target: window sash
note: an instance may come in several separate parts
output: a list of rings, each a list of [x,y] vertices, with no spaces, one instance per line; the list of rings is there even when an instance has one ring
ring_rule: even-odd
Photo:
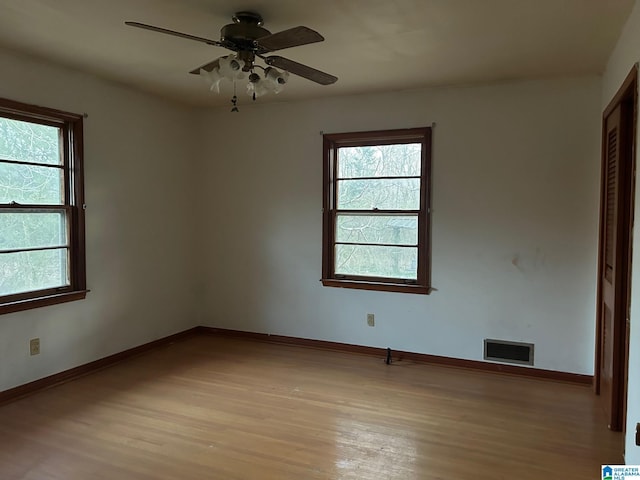
[[[370,211],[347,211],[337,210],[333,227],[334,231],[334,244],[341,244],[393,246],[404,246],[419,247],[419,241],[420,211],[390,211],[380,210]],[[368,219],[378,219],[383,220],[383,222],[372,226],[372,233],[382,231],[388,228],[409,228],[407,227],[396,227],[383,224],[385,219],[405,219],[410,221],[415,219],[416,239],[411,242],[398,239],[395,243],[391,242],[355,241],[340,240],[340,218],[360,218]],[[362,233],[366,228],[357,225],[359,232]]]
[[[363,278],[363,277],[392,279],[393,282],[416,283],[418,276],[417,264],[418,246],[393,245],[347,244],[335,243],[335,276],[346,278]],[[360,265],[355,266],[349,265],[349,261],[359,253]],[[384,253],[384,261],[371,261],[371,257],[380,256]],[[347,255],[342,264],[338,264],[343,255]]]
[[[370,180],[354,179],[336,179],[334,183],[336,196],[335,207],[338,210],[350,209],[355,210],[389,210],[393,209],[402,210],[412,210],[420,207],[421,201],[420,196],[422,192],[420,191],[421,179],[413,177],[406,179],[376,179]],[[366,193],[368,189],[374,190],[373,198]],[[352,196],[354,192],[361,192],[353,198],[349,198],[350,192]],[[403,208],[401,204],[401,196],[407,206]]]
[[[351,278],[361,280],[365,279],[368,281],[416,283],[420,273],[421,246],[420,235],[420,216],[421,212],[418,210],[385,211],[387,210],[365,211],[358,210],[354,211],[335,210],[333,216],[334,220],[333,225],[333,239],[332,243],[333,255],[332,270],[333,274],[336,278],[349,279]],[[336,264],[337,258],[337,245],[350,245],[368,247],[382,247],[395,248],[418,249],[417,255],[416,278],[395,276],[381,276],[365,275],[353,273],[338,273]],[[362,242],[351,242],[337,240],[338,224],[338,218],[344,215],[349,215],[368,217],[385,217],[389,216],[413,218],[417,218],[417,224],[418,230],[416,243],[406,243]]]
[[[64,160],[63,144],[65,140],[61,131],[65,126],[64,122],[57,121],[51,122],[41,118],[17,118],[9,114],[3,114],[0,121],[0,125],[5,125],[18,132],[20,138],[25,140],[22,144],[22,148],[17,157],[11,153],[19,153],[9,146],[0,156],[6,163],[13,161],[28,164],[43,166],[63,166]],[[40,162],[38,158],[46,160]]]
[[[15,283],[9,285],[10,291],[4,294],[2,298],[26,296],[30,297],[34,291],[42,292],[46,291],[57,292],[66,290],[71,286],[70,273],[70,251],[68,247],[59,247],[51,249],[47,248],[16,252],[0,253],[0,266],[8,259],[10,269],[12,260],[20,266],[21,263],[42,262],[43,270],[25,269],[19,277],[14,277]]]
[[[43,289],[34,289],[16,293],[0,296],[1,302],[13,302],[19,300],[65,292],[72,291],[72,262],[74,251],[71,243],[72,231],[71,233],[73,207],[69,206],[45,205],[47,206],[33,205],[26,205],[4,204],[0,206],[0,215],[8,213],[54,213],[64,215],[64,237],[66,241],[62,244],[31,247],[0,249],[0,259],[5,255],[20,253],[62,250],[66,250],[66,259],[64,267],[64,272],[61,271],[61,276],[64,280],[64,282],[52,287]]]
[[[421,144],[414,142],[393,142],[389,144],[381,144],[377,142],[372,145],[364,145],[352,146],[342,145],[338,146],[336,178],[343,178],[347,177],[356,178],[374,177],[378,178],[396,176],[420,176],[421,172]],[[393,159],[386,157],[392,150],[396,158]],[[398,162],[399,156],[403,159]]]
[[[71,248],[71,238],[72,206],[47,206],[44,208],[39,208],[35,206],[0,205],[0,219],[3,214],[8,214],[15,213],[19,214],[23,213],[28,214],[55,214],[63,216],[64,220],[64,231],[59,234],[65,240],[63,243],[35,244],[32,246],[4,248],[0,247],[0,254],[5,253],[15,253],[25,251],[49,250],[59,248]]]
[[[40,165],[27,165],[23,162],[0,162],[0,176],[2,180],[0,184],[0,203],[7,204],[25,204],[44,205],[48,204],[65,205],[68,197],[66,189],[68,178],[65,171],[56,166]]]

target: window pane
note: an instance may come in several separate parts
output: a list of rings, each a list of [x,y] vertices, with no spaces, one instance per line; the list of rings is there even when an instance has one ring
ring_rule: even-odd
[[[4,118],[0,118],[0,159],[15,160],[56,165],[61,165],[60,142],[59,128],[40,124],[25,122]]]
[[[336,258],[335,265],[335,274],[342,275],[370,276],[417,280],[417,261],[418,249],[414,247],[388,247],[364,245],[335,245]]]
[[[417,245],[418,241],[418,216],[390,216],[358,215],[338,215],[337,219],[336,242],[391,244],[400,245]]]
[[[7,250],[11,249],[62,246],[67,244],[66,217],[64,213],[47,212],[39,213],[4,213],[0,211],[0,250]]]
[[[69,285],[67,255],[67,249],[0,254],[0,296]]]
[[[337,180],[337,190],[338,198],[337,205],[338,209],[371,210],[375,208],[380,209],[403,210],[420,210],[420,178],[414,179],[390,179],[368,180]]]
[[[421,176],[421,144],[416,144],[407,144],[349,147],[342,147],[338,149],[338,178],[367,177],[396,176]]]
[[[0,203],[8,203],[15,202],[23,204],[49,204],[56,205],[64,203],[63,172],[61,168],[10,164],[0,162]]]

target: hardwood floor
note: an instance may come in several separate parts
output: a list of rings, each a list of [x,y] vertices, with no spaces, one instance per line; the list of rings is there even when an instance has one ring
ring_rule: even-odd
[[[610,432],[589,387],[475,371],[400,362],[387,366],[381,358],[200,334],[101,371],[0,407],[0,478],[4,480],[252,479],[456,479],[599,479],[601,463],[620,463],[622,435]]]

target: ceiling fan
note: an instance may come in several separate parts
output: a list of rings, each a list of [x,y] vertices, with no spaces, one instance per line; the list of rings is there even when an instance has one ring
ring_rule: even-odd
[[[219,91],[219,83],[221,79],[227,78],[231,80],[241,79],[248,75],[248,89],[253,98],[272,91],[278,93],[286,82],[290,73],[323,85],[333,84],[337,81],[337,77],[278,55],[267,55],[272,52],[292,47],[324,41],[324,37],[317,32],[305,26],[298,26],[273,34],[262,26],[264,22],[260,14],[245,11],[236,13],[232,18],[233,22],[221,28],[220,40],[214,40],[137,22],[126,21],[126,25],[196,41],[230,50],[235,53],[217,59],[193,70],[188,73],[201,75],[209,81],[212,90]],[[266,68],[256,63],[258,57],[266,64]],[[234,94],[233,104],[235,109],[237,100]],[[284,72],[277,72],[278,67]]]

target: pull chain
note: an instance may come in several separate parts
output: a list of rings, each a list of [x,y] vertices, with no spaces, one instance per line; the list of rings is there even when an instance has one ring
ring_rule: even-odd
[[[232,107],[231,112],[239,112],[239,110],[237,106],[236,84],[235,79],[233,83],[234,89],[234,94],[231,101],[233,106]]]

